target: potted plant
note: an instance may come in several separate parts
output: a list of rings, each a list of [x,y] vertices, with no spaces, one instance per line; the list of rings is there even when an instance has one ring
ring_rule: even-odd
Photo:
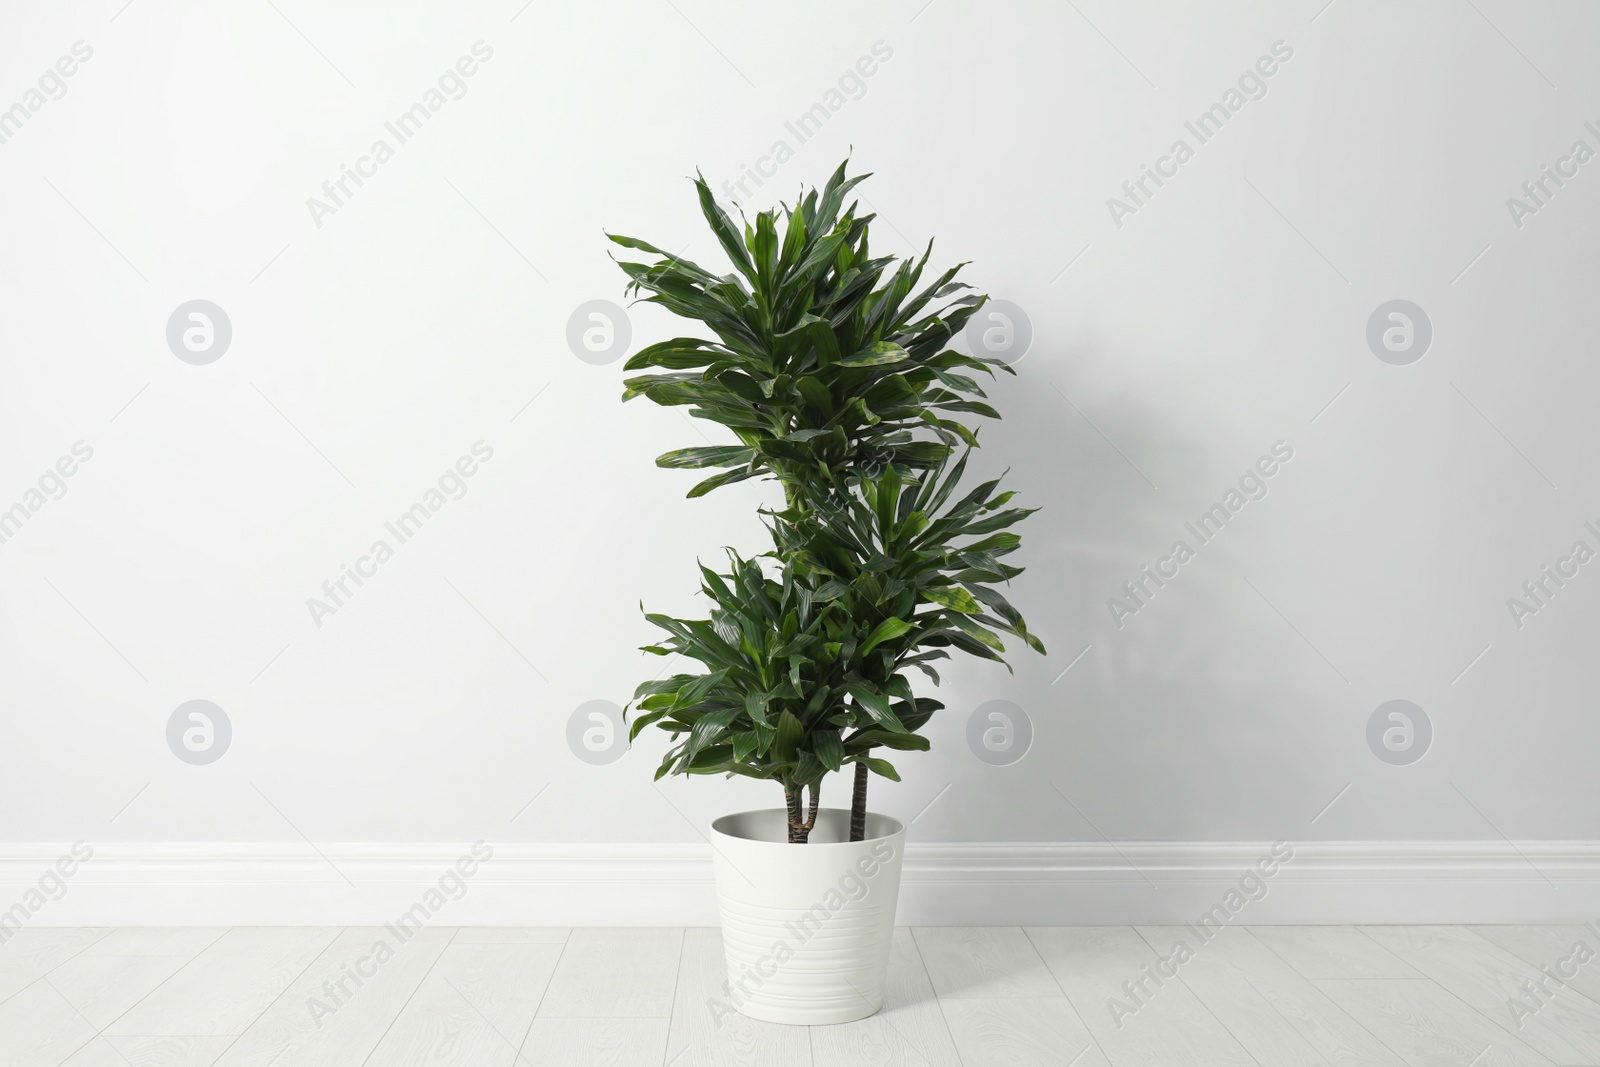
[[[1020,545],[1010,527],[1028,515],[991,479],[957,496],[976,433],[958,416],[998,417],[973,375],[1010,367],[945,347],[986,299],[955,279],[960,264],[918,290],[933,245],[916,261],[869,255],[870,216],[843,202],[865,175],[849,178],[842,164],[823,188],[737,227],[698,177],[700,208],[734,270],[721,276],[634,238],[611,236],[617,244],[652,257],[649,263],[622,262],[630,291],[700,324],[711,337],[681,337],[648,346],[628,360],[624,400],[642,396],[728,428],[734,443],[676,450],[657,458],[660,467],[720,469],[689,491],[691,498],[748,478],[775,479],[783,489],[783,505],[762,509],[772,547],[755,560],[730,552],[726,573],[700,566],[709,619],[647,615],[667,636],[645,651],[694,661],[703,669],[645,682],[635,692],[630,738],[653,723],[674,738],[656,773],[741,775],[779,783],[785,807],[725,816],[711,828],[732,1008],[759,1019],[791,1023],[837,1023],[870,1015],[882,1006],[904,837],[899,821],[866,811],[869,775],[900,776],[878,752],[927,750],[921,730],[942,704],[912,692],[911,668],[939,683],[933,664],[956,650],[1003,663],[1003,633],[1045,650],[998,588],[1023,570],[1001,560]],[[854,764],[851,808],[821,808],[822,781]]]

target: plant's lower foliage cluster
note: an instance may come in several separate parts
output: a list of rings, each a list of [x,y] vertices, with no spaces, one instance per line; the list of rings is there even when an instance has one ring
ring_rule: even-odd
[[[770,513],[775,577],[765,574],[760,562],[729,553],[730,569],[724,576],[702,566],[702,591],[713,606],[708,621],[647,615],[669,638],[645,651],[695,660],[707,669],[641,684],[632,736],[651,723],[670,731],[675,739],[656,774],[724,773],[780,781],[801,840],[814,821],[822,777],[849,762],[898,781],[894,764],[871,754],[874,749],[926,750],[929,742],[919,732],[942,703],[913,695],[907,674],[914,667],[938,683],[934,662],[948,657],[951,648],[1003,663],[1001,633],[1013,634],[1042,653],[1043,646],[997,587],[1022,571],[1001,561],[1021,540],[1007,529],[1031,512],[1005,506],[1012,493],[996,491],[998,480],[986,482],[949,504],[966,462],[965,455],[950,468],[907,483],[894,467],[875,478],[864,478],[817,508]],[[801,789],[811,792],[808,817],[799,818]]]
[[[891,763],[868,755],[872,748],[927,749],[927,739],[914,734],[942,704],[914,697],[902,676],[879,688],[861,680],[848,668],[853,658],[871,654],[875,640],[858,632],[858,622],[836,594],[819,592],[787,570],[779,581],[765,576],[759,563],[730,553],[730,573],[724,576],[702,567],[703,591],[713,604],[710,620],[681,620],[655,614],[647,617],[670,635],[664,643],[645,650],[664,655],[678,654],[706,665],[707,671],[643,683],[634,696],[642,713],[633,720],[632,735],[653,722],[672,732],[676,740],[657,771],[658,778],[668,773],[727,773],[782,782],[794,813],[801,788],[810,787],[815,802],[823,775],[858,759],[883,775],[898,777]]]
[[[700,567],[711,618],[695,621],[648,615],[669,637],[646,651],[698,661],[705,669],[639,685],[631,736],[653,723],[675,738],[656,775],[719,773],[774,780],[784,787],[792,841],[804,841],[815,821],[822,778],[852,762],[858,770],[851,832],[860,836],[867,771],[899,780],[894,766],[873,750],[926,750],[921,730],[941,703],[913,695],[907,674],[914,667],[939,682],[932,664],[954,649],[1003,663],[1002,632],[1044,651],[997,586],[1022,572],[1000,560],[1021,543],[1008,529],[1031,512],[1005,506],[1012,495],[987,481],[951,503],[977,435],[950,412],[998,417],[964,368],[989,373],[1004,364],[943,349],[985,298],[967,294],[932,312],[929,305],[969,287],[952,281],[958,266],[912,297],[928,255],[884,275],[895,259],[867,256],[869,216],[856,219],[854,204],[840,217],[844,196],[856,183],[841,166],[821,193],[811,192],[783,214],[787,229],[779,240],[777,211],[763,213],[740,235],[700,179],[701,209],[737,271],[721,277],[630,237],[613,241],[663,257],[652,265],[622,263],[637,291],[712,330],[718,341],[682,337],[644,349],[627,368],[662,367],[675,372],[630,378],[623,399],[644,396],[730,427],[740,444],[681,449],[658,458],[662,467],[728,467],[690,490],[691,497],[751,477],[774,477],[785,488],[785,508],[765,513],[774,540],[769,565],[731,553],[727,574]]]

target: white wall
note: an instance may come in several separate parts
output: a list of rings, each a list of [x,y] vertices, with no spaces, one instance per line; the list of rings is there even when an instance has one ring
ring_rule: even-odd
[[[920,842],[1591,842],[1596,834],[1594,682],[1600,565],[1586,567],[1519,628],[1506,601],[1596,524],[1593,320],[1600,163],[1584,166],[1536,213],[1515,220],[1506,200],[1580,140],[1600,151],[1599,12],[1584,4],[1305,2],[1193,7],[906,0],[768,7],[721,0],[442,5],[6,4],[0,42],[0,109],[17,102],[79,40],[94,53],[0,148],[0,510],[17,502],[79,440],[94,454],[0,549],[0,829],[20,884],[39,850],[79,838],[130,855],[248,843],[304,849],[437,843],[691,845],[714,814],[777,801],[777,789],[713,779],[651,785],[660,738],[603,767],[580,762],[566,745],[568,716],[586,700],[622,701],[660,664],[635,650],[652,635],[637,608],[694,611],[695,559],[762,545],[756,486],[683,500],[694,474],[653,468],[656,453],[702,440],[678,412],[619,402],[620,363],[594,367],[568,350],[567,319],[586,300],[623,298],[602,230],[633,234],[717,263],[686,178],[699,166],[717,188],[785,141],[794,154],[752,198],[762,206],[824,177],[853,145],[880,248],[909,251],[936,235],[939,262],[972,259],[971,280],[1027,311],[1035,337],[1017,378],[1000,384],[981,462],[1044,510],[1028,522],[1015,598],[1052,654],[948,669],[930,755],[902,759],[903,785],[874,785],[874,805],[910,819]],[[1176,540],[1279,440],[1294,456],[1149,604],[1118,626],[1106,602]],[[480,440],[494,456],[346,605],[316,625],[306,604]],[[306,202],[377,139],[479,40],[493,57],[335,213],[315,219]],[[968,715],[995,698],[1023,707],[1036,733],[1029,755],[1009,768],[982,764],[966,746]],[[209,366],[180,362],[164,336],[173,309],[194,298],[216,302],[232,321],[231,347]],[[1435,733],[1425,759],[1394,767],[1368,749],[1368,717],[1395,697],[1423,707]],[[167,748],[168,717],[192,698],[225,708],[234,736],[218,762],[191,767]],[[1422,306],[1434,337],[1420,362],[1390,366],[1367,347],[1368,316],[1394,298]],[[1185,128],[1277,44],[1292,54],[1207,144]],[[1182,137],[1196,152],[1132,214],[1115,221],[1107,200]],[[892,52],[805,144],[787,128],[875,48]],[[1523,870],[1523,911],[1584,913],[1591,891]],[[633,346],[674,335],[669,316],[633,309]]]

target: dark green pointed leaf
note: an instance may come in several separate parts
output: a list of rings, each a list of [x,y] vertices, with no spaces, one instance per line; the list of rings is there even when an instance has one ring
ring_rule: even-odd
[[[685,496],[689,498],[694,498],[702,496],[716,488],[725,485],[745,480],[759,473],[745,469],[738,469],[717,474],[698,483]]]
[[[889,618],[884,620],[875,627],[866,640],[857,650],[857,655],[863,657],[882,642],[899,638],[914,629],[914,625],[899,618]]]
[[[857,758],[857,762],[865,763],[872,772],[896,782],[902,781],[895,767],[887,761],[879,758],[862,756]]]
[[[903,348],[896,344],[886,341],[880,341],[872,344],[852,355],[838,361],[838,367],[863,367],[880,366],[902,362],[910,358],[910,354]]]
[[[657,466],[665,468],[690,469],[739,466],[747,464],[754,455],[754,451],[746,446],[706,446],[679,449],[663,454],[656,459]]]
[[[799,747],[804,735],[803,727],[799,720],[786,708],[780,713],[776,728],[776,736],[771,746],[770,755],[776,763],[791,763],[796,759]]]
[[[983,609],[970,593],[960,587],[935,587],[921,590],[921,597],[951,610],[965,614],[977,614]]]
[[[841,770],[844,752],[839,734],[833,730],[822,730],[812,733],[812,750],[820,763],[829,771],[836,772]]]

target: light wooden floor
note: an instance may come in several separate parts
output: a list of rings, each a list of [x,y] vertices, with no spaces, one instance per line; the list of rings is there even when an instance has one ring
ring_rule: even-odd
[[[1600,1065],[1600,960],[1571,959],[1575,943],[1600,948],[1600,940],[1580,927],[1379,927],[1231,927],[1206,944],[1179,927],[923,928],[898,932],[888,1011],[859,1023],[817,1028],[777,1027],[735,1017],[719,1026],[707,1005],[722,983],[719,935],[706,929],[425,929],[405,943],[379,929],[281,928],[185,929],[24,929],[0,947],[0,1067],[306,1067],[667,1065],[742,1064],[777,1067],[1048,1065],[1052,1067],[1195,1067]],[[1181,938],[1194,951],[1174,979],[1158,984],[1144,973]],[[398,946],[390,959],[370,955],[380,937]],[[1563,985],[1540,973],[1544,966],[1573,975]]]

